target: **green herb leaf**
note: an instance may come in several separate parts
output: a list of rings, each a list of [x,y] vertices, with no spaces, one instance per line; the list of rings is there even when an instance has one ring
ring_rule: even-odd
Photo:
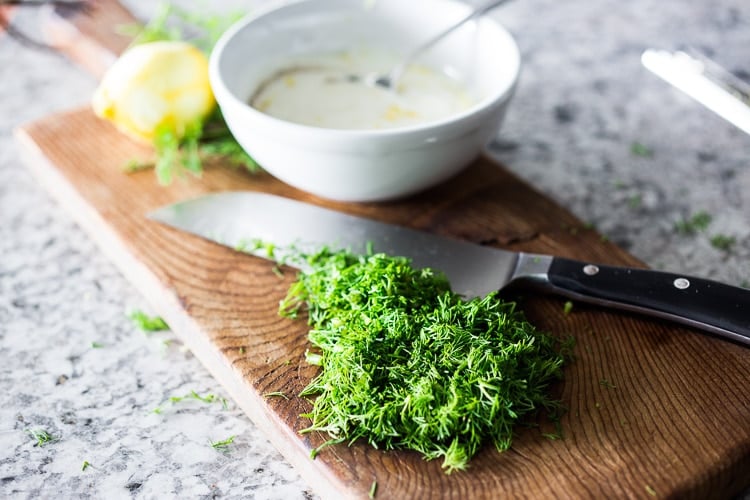
[[[653,157],[653,151],[648,147],[641,143],[636,141],[631,144],[631,153],[636,156],[645,157]]]
[[[228,408],[228,407],[226,398],[217,397],[215,394],[209,393],[205,395],[201,395],[192,389],[189,393],[182,396],[172,396],[167,400],[174,405],[185,401],[196,400],[206,404],[210,404],[219,401],[222,405],[223,410]],[[160,406],[151,411],[157,414],[162,414],[164,409]]]
[[[704,230],[708,227],[712,220],[711,215],[704,211],[698,211],[690,217],[677,222],[675,225],[675,229],[678,233],[686,235],[692,235]]]
[[[642,204],[642,195],[640,194],[633,194],[628,200],[628,204],[631,209],[635,209],[639,208]]]
[[[47,431],[43,429],[31,429],[27,431],[29,434],[36,442],[35,446],[41,447],[45,445],[59,440],[60,439],[52,435]]]
[[[269,397],[280,397],[286,400],[289,400],[289,398],[284,392],[278,391],[274,391],[276,392],[269,392],[264,394],[264,397],[268,398]]]
[[[574,306],[572,301],[567,301],[564,303],[563,312],[565,316],[569,315],[572,311]]]
[[[377,482],[378,481],[374,480],[371,485],[368,495],[370,499],[374,499],[376,495],[377,491]]]
[[[94,341],[92,342],[91,343],[91,348],[97,349],[99,348],[103,348],[104,346],[105,345],[99,342]]]
[[[710,243],[713,247],[726,252],[730,251],[736,242],[736,239],[732,236],[725,235],[721,234],[717,234],[710,238]]]
[[[319,374],[304,390],[300,396],[316,396],[309,417],[312,421],[306,432],[317,431],[327,432],[332,439],[312,451],[312,455],[335,443],[362,439],[381,449],[408,448],[422,453],[427,459],[442,458],[446,473],[463,469],[485,441],[491,441],[500,452],[511,445],[513,424],[543,408],[554,412],[560,405],[548,395],[549,385],[562,374],[563,356],[557,352],[558,341],[531,326],[512,302],[504,302],[496,293],[468,301],[451,291],[447,278],[429,269],[414,269],[406,258],[375,254],[360,256],[345,251],[333,252],[325,249],[306,258],[308,270],[300,274],[280,306],[280,314],[293,317],[306,310],[311,328],[308,337],[316,352],[305,355],[309,363],[322,366]]]
[[[85,471],[89,466],[91,466],[90,462],[84,460],[82,466],[81,471]]]
[[[211,446],[216,449],[224,449],[228,448],[228,446],[234,442],[235,436],[233,435],[223,440],[214,442],[211,442]]]
[[[617,387],[616,386],[606,379],[601,379],[599,382],[600,385],[604,387],[613,389]]]
[[[234,12],[223,14],[190,11],[168,3],[161,3],[155,16],[146,25],[127,25],[118,27],[118,32],[135,38],[131,45],[147,43],[164,40],[186,40],[208,54],[223,33],[228,27],[243,16],[244,12]]]
[[[159,184],[169,185],[178,177],[182,177],[186,173],[199,177],[203,170],[204,160],[219,158],[233,167],[242,167],[253,173],[260,171],[260,167],[243,149],[232,135],[218,107],[205,121],[190,124],[185,131],[177,131],[168,126],[162,127],[156,131],[154,143],[157,158],[153,165]],[[186,41],[197,47],[205,53],[209,55],[218,39],[229,26],[243,16],[243,12],[234,12],[220,15],[210,13],[189,11],[165,2],[151,21],[145,25],[135,25],[121,26],[118,31],[134,38],[133,45],[165,40],[181,40]],[[144,162],[135,160],[128,163],[124,170],[131,172],[141,170],[147,166]]]
[[[136,310],[128,314],[129,319],[140,329],[145,332],[153,332],[167,330],[170,328],[161,317],[155,316],[150,316],[140,310]]]

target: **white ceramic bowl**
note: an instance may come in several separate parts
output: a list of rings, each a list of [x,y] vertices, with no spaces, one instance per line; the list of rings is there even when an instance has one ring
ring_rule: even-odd
[[[322,197],[344,201],[375,201],[401,197],[430,187],[452,176],[471,163],[498,130],[515,87],[520,68],[520,54],[512,36],[488,15],[464,26],[431,49],[419,60],[433,67],[457,72],[479,101],[465,112],[432,123],[382,130],[343,130],[312,127],[277,119],[250,107],[247,103],[262,82],[286,59],[358,47],[368,47],[401,52],[417,45],[469,13],[471,7],[457,0],[376,0],[304,0],[259,12],[240,21],[226,32],[216,45],[210,59],[210,79],[217,101],[232,132],[245,150],[268,172],[286,183]]]

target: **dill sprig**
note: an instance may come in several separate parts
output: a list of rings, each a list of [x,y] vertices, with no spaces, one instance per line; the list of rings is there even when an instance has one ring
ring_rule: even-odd
[[[169,401],[173,405],[187,401],[193,400],[208,404],[219,402],[224,410],[228,409],[227,399],[218,396],[210,392],[204,396],[200,395],[194,389],[183,396],[170,396]],[[159,416],[164,412],[164,407],[158,406],[151,411]]]
[[[731,251],[732,248],[736,242],[736,238],[732,236],[721,234],[716,234],[710,238],[709,243],[715,248],[727,252]]]
[[[151,316],[140,310],[135,310],[127,314],[129,319],[141,330],[148,333],[159,331],[170,330],[168,325],[160,316]]]
[[[692,235],[697,233],[697,232],[706,230],[712,221],[712,216],[705,211],[698,211],[689,217],[681,220],[674,224],[675,231],[684,235]]]
[[[58,438],[52,435],[47,431],[43,429],[30,429],[26,431],[29,433],[29,434],[36,442],[35,446],[40,447],[53,442],[58,441]]]
[[[190,393],[186,394],[183,396],[171,396],[168,401],[173,405],[184,401],[195,400],[208,404],[216,402],[220,402],[224,410],[228,409],[227,398],[219,397],[212,393],[209,393],[204,396],[199,394],[195,390],[191,390]],[[152,410],[153,413],[158,414],[163,414],[163,406],[158,406]]]
[[[234,442],[235,436],[233,435],[223,440],[218,441],[214,442],[211,442],[211,446],[216,449],[224,449],[228,448],[228,446]]]
[[[259,171],[260,167],[243,149],[232,135],[218,107],[206,119],[189,124],[180,137],[169,125],[155,130],[154,146],[157,157],[153,165],[159,184],[168,185],[176,178],[189,174],[200,177],[205,162],[218,158],[234,167],[241,167],[253,173]],[[154,17],[146,25],[134,25],[120,26],[118,31],[134,37],[133,45],[165,40],[180,40],[189,42],[207,54],[211,52],[218,39],[229,26],[243,16],[244,12],[233,12],[226,14],[213,14],[202,12],[192,12],[164,2]],[[130,161],[124,170],[128,172],[133,172],[145,168],[146,164],[140,161]]]
[[[501,300],[496,293],[468,301],[451,291],[447,278],[428,269],[414,269],[409,259],[378,254],[359,256],[346,251],[333,252],[325,249],[307,257],[308,269],[301,273],[280,305],[280,314],[295,318],[301,310],[308,310],[309,339],[316,352],[309,352],[308,361],[322,369],[300,395],[315,396],[311,413],[304,415],[313,421],[304,432],[323,431],[332,438],[312,453],[332,444],[361,439],[380,449],[410,448],[430,459],[442,457],[446,473],[463,469],[485,441],[491,441],[500,452],[511,446],[513,425],[522,418],[542,408],[554,413],[560,406],[548,393],[551,381],[561,376],[564,357],[556,350],[556,340],[532,327],[513,303]]]

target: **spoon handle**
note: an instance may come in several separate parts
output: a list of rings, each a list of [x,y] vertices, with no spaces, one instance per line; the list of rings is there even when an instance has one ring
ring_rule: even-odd
[[[463,25],[468,22],[507,2],[509,0],[491,0],[476,8],[466,16],[456,23],[447,28],[413,50],[396,66],[391,71],[389,76],[393,87],[395,87],[402,74],[408,65],[421,54],[433,46],[449,34]]]

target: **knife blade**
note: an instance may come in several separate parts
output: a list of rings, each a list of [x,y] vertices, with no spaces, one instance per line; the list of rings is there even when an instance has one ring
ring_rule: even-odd
[[[229,247],[268,257],[265,249],[248,246],[251,241],[271,242],[279,251],[314,252],[323,247],[366,253],[369,249],[391,255],[410,257],[415,268],[428,267],[444,272],[456,292],[467,297],[482,296],[513,284],[526,285],[584,302],[644,314],[681,323],[750,346],[750,290],[697,277],[643,269],[611,266],[546,255],[511,252],[350,215],[283,197],[258,192],[222,192],[168,205],[148,214],[150,219]],[[276,253],[274,259],[283,259],[283,254]]]

